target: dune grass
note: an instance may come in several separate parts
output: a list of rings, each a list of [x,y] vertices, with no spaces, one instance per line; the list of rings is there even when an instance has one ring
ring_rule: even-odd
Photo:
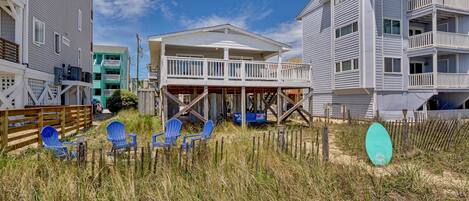
[[[110,167],[103,169],[104,175],[100,183],[98,176],[90,174],[89,168],[85,171],[73,162],[54,159],[49,153],[39,149],[28,150],[20,155],[0,155],[0,200],[412,200],[467,199],[469,195],[464,189],[458,194],[448,194],[439,189],[426,183],[418,168],[404,166],[388,176],[378,177],[354,165],[339,165],[327,163],[314,159],[300,161],[274,151],[262,151],[258,169],[254,168],[250,156],[250,140],[253,135],[266,130],[252,129],[244,131],[228,122],[217,127],[214,133],[216,137],[227,137],[225,160],[217,165],[210,160],[200,161],[187,171],[172,165],[161,165],[155,173],[149,172],[143,176],[133,174],[125,169],[121,170]],[[125,111],[114,117],[125,123],[129,132],[137,132],[140,140],[147,142],[151,132],[157,132],[161,127],[159,120],[153,117],[140,117],[133,111]],[[98,147],[105,144],[104,122],[96,130],[84,133],[91,147]],[[198,128],[189,126],[184,132],[194,132]]]

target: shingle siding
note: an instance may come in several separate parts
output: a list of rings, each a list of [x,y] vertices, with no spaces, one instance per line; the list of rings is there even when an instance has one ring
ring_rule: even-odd
[[[62,67],[62,64],[76,66],[78,66],[78,49],[81,48],[81,56],[82,70],[85,72],[91,72],[92,67],[91,56],[92,28],[90,21],[91,17],[91,0],[36,0],[34,1],[29,1],[29,31],[29,60],[29,67],[33,69],[49,73],[53,73],[53,67]],[[44,22],[46,31],[45,36],[45,44],[38,46],[33,43],[33,17]],[[65,36],[71,41],[69,47],[62,43],[61,53],[57,55],[54,50],[54,32],[58,32],[61,36]],[[82,10],[82,31],[78,31],[78,9]]]

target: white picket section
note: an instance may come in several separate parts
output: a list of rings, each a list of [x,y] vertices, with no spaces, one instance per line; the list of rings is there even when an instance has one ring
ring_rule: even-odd
[[[408,0],[408,11],[411,11],[420,9],[434,4],[450,8],[460,9],[465,10],[469,10],[469,0]]]
[[[434,86],[434,84],[433,73],[423,73],[419,74],[410,74],[409,77],[409,88],[430,88]]]
[[[411,36],[409,38],[409,48],[418,48],[427,47],[433,45],[433,32],[427,32],[422,34]]]

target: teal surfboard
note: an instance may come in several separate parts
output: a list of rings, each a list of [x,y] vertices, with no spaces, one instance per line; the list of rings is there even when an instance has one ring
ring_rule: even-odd
[[[389,134],[386,129],[379,123],[373,123],[368,129],[365,141],[366,151],[368,156],[372,163],[376,166],[384,166],[389,164],[392,158],[393,151],[392,148],[392,142]]]

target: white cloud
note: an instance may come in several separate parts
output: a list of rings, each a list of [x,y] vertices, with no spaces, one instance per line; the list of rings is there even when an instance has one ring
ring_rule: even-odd
[[[292,47],[292,50],[284,54],[283,57],[288,59],[294,57],[302,57],[302,26],[301,22],[295,21],[290,22],[286,22],[281,24],[276,27],[272,28],[260,33],[265,36],[274,40],[288,44]]]
[[[157,4],[158,0],[95,0],[94,3],[95,9],[98,13],[107,17],[115,17],[130,18],[139,17],[143,15],[148,11],[155,8]]]

